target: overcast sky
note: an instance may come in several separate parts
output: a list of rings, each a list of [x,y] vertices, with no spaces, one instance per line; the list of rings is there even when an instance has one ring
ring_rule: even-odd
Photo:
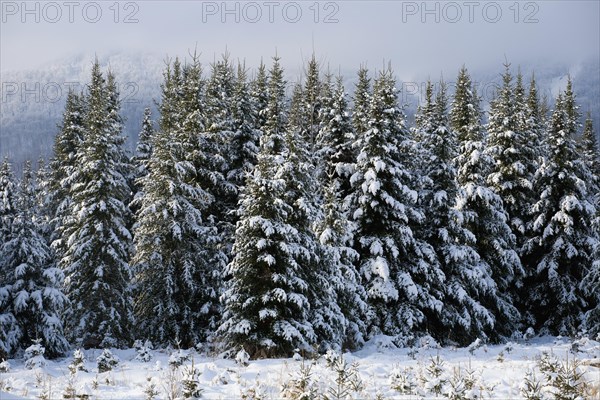
[[[197,47],[203,59],[210,61],[227,48],[234,58],[245,58],[250,66],[256,66],[261,56],[269,58],[277,52],[287,67],[298,67],[314,51],[318,58],[333,69],[356,69],[362,62],[375,69],[382,66],[384,60],[391,61],[397,76],[410,77],[424,72],[434,74],[446,70],[455,71],[463,62],[472,69],[499,66],[506,57],[513,63],[539,64],[548,61],[566,62],[600,58],[600,4],[599,0],[581,1],[452,1],[340,1],[328,2],[300,1],[296,2],[260,1],[253,2],[169,1],[27,2],[1,0],[0,67],[3,71],[21,69],[35,69],[72,55],[103,56],[116,51],[130,52],[137,51],[156,53],[158,58],[167,55],[185,55],[190,48]]]

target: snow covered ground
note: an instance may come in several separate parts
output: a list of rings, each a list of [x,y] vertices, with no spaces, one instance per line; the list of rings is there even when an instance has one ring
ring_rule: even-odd
[[[269,399],[292,398],[295,389],[329,395],[328,399],[391,399],[446,398],[453,392],[463,391],[463,398],[523,399],[520,391],[528,371],[533,370],[547,396],[557,389],[546,383],[546,375],[556,380],[559,374],[552,372],[545,374],[540,370],[540,359],[552,360],[555,356],[561,366],[572,366],[574,358],[580,361],[578,369],[589,386],[586,398],[600,399],[600,342],[586,339],[574,340],[548,337],[500,345],[465,348],[439,348],[424,341],[419,348],[395,349],[385,337],[377,337],[360,351],[342,355],[346,365],[336,361],[334,355],[323,356],[316,360],[302,360],[300,356],[288,359],[250,361],[247,367],[233,360],[206,357],[194,351],[179,353],[169,350],[152,350],[152,360],[145,362],[136,359],[136,349],[112,351],[121,360],[113,371],[99,373],[96,361],[102,350],[85,350],[84,355],[87,360],[84,365],[86,370],[71,374],[68,367],[73,357],[48,362],[42,367],[27,369],[23,360],[9,360],[10,370],[0,374],[0,399],[62,398],[70,386],[77,395],[88,395],[92,399],[167,399],[181,396],[187,379],[198,383],[203,399]],[[169,362],[178,358],[173,353],[184,356],[187,352],[190,358],[178,367],[172,367]],[[439,356],[443,363],[439,369],[440,375],[436,378],[432,361]],[[475,382],[472,390],[463,390],[471,378]],[[414,394],[401,394],[402,386]],[[192,363],[197,373],[191,375]]]

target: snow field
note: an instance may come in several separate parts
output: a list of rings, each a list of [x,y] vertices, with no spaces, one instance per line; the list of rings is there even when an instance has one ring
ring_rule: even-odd
[[[73,376],[68,370],[73,357],[47,361],[45,366],[27,369],[22,359],[9,360],[11,370],[0,374],[0,399],[64,398],[67,388],[73,386],[77,395],[88,395],[90,399],[166,399],[183,398],[181,385],[185,377],[189,377],[193,366],[201,397],[205,399],[270,399],[299,398],[301,392],[316,399],[330,398],[361,399],[395,399],[448,398],[457,382],[456,376],[473,376],[476,385],[461,398],[522,399],[521,388],[528,370],[532,370],[542,386],[542,393],[550,400],[554,389],[545,384],[538,362],[545,352],[563,362],[580,361],[579,369],[588,385],[589,399],[600,399],[600,342],[584,339],[575,342],[567,339],[547,337],[534,339],[529,343],[522,342],[488,346],[478,343],[466,348],[439,348],[424,341],[421,347],[399,349],[394,347],[386,336],[373,338],[360,352],[343,354],[345,380],[340,384],[335,354],[331,353],[314,360],[303,359],[299,356],[288,359],[252,360],[247,367],[233,360],[208,357],[193,350],[178,352],[163,349],[152,351],[152,359],[148,362],[137,361],[135,349],[111,351],[121,361],[113,371],[98,373],[96,359],[103,350],[84,350],[86,371],[79,371]],[[412,390],[413,394],[401,394],[398,388],[407,381],[415,385]],[[439,376],[432,375],[432,362],[438,357],[442,362]],[[173,361],[183,361],[180,367],[171,367]],[[439,395],[435,395],[436,384],[441,388]]]

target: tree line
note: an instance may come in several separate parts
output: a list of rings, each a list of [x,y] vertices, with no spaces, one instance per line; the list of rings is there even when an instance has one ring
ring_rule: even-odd
[[[425,334],[446,345],[467,345],[477,338],[496,343],[533,327],[539,334],[597,334],[600,330],[600,152],[589,115],[583,126],[570,79],[551,110],[540,101],[534,75],[526,88],[520,71],[514,77],[508,64],[484,125],[481,100],[466,68],[460,68],[454,93],[450,94],[444,82],[428,83],[413,126],[407,125],[391,66],[372,75],[362,66],[350,97],[341,78],[322,70],[313,56],[288,97],[283,69],[277,56],[268,70],[262,61],[251,80],[244,63],[233,63],[226,54],[205,73],[198,59],[169,61],[164,69],[157,123],[147,108],[134,156],[125,151],[119,95],[113,72],[103,73],[96,60],[86,91],[69,93],[49,164],[40,161],[36,172],[29,162],[18,180],[6,158],[0,168],[0,356],[9,357],[39,339],[50,358],[62,355],[72,346],[88,348],[127,347],[136,339],[150,339],[155,345],[204,346],[233,355],[242,348],[255,358],[289,356],[296,350],[358,349],[374,335],[389,335],[397,345],[406,346]]]

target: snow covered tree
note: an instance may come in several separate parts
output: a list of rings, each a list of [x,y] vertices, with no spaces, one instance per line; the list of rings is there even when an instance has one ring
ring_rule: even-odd
[[[335,88],[332,88],[332,93],[328,100],[323,105],[321,109],[321,127],[318,139],[318,154],[324,167],[324,175],[332,184],[335,188],[336,195],[342,203],[350,193],[350,177],[353,173],[354,162],[356,155],[352,146],[356,139],[348,106],[347,95],[343,83],[342,77],[338,77]]]
[[[444,307],[440,319],[429,324],[432,334],[441,339],[455,342],[465,345],[478,338],[489,338],[493,333],[495,326],[495,317],[490,305],[495,306],[497,288],[492,276],[491,268],[479,255],[475,248],[476,238],[464,223],[464,216],[460,208],[454,207],[459,191],[455,161],[458,145],[456,132],[450,128],[448,117],[446,87],[445,83],[441,82],[435,100],[429,83],[425,104],[419,115],[418,137],[423,154],[420,158],[423,163],[422,169],[423,179],[419,202],[423,208],[427,223],[422,225],[418,233],[433,247],[445,277]]]
[[[517,250],[521,256],[523,246],[528,239],[531,219],[531,207],[535,199],[531,182],[533,177],[533,171],[537,158],[529,145],[530,135],[524,131],[526,118],[524,91],[522,85],[515,90],[512,83],[512,77],[508,63],[502,76],[503,83],[491,105],[487,129],[488,133],[486,153],[493,158],[494,162],[487,178],[489,185],[502,199],[509,218],[509,224],[516,238]]]
[[[69,222],[72,199],[70,192],[72,182],[68,179],[73,173],[77,165],[77,160],[76,156],[84,137],[84,119],[87,111],[86,101],[83,94],[78,94],[69,89],[67,97],[60,130],[54,140],[53,155],[49,163],[50,173],[48,184],[48,190],[49,196],[48,203],[50,207],[48,211],[51,219],[50,225],[52,246],[60,259],[65,252],[66,238],[65,229]]]
[[[155,132],[153,124],[151,111],[149,107],[144,109],[144,113],[141,130],[138,137],[135,154],[132,158],[133,178],[134,178],[133,187],[133,199],[131,205],[130,205],[132,213],[136,213],[143,195],[141,179],[148,175],[148,165],[153,152],[152,145],[152,138]]]
[[[308,144],[308,149],[311,155],[315,153],[320,122],[319,114],[322,106],[321,101],[321,93],[322,83],[320,79],[319,65],[313,53],[307,67],[305,74],[305,81],[303,91],[303,96],[302,107],[306,124],[305,129],[301,134],[303,138]]]
[[[580,152],[594,178],[593,182],[589,182],[591,194],[598,196],[600,188],[600,147],[594,130],[590,112],[588,112],[584,125],[584,128],[581,140],[579,153]],[[600,201],[600,198],[596,198],[596,201]]]
[[[204,129],[204,105],[201,95],[202,85],[200,65],[196,59],[182,70],[181,62],[177,59],[165,69],[160,112],[159,130],[152,137],[153,154],[148,163],[149,174],[141,180],[144,196],[137,214],[137,222],[134,233],[135,255],[132,260],[135,272],[136,297],[134,309],[140,336],[146,338],[159,345],[167,345],[177,340],[183,348],[188,348],[205,340],[216,295],[216,290],[207,265],[210,261],[207,256],[206,237],[214,237],[214,228],[206,226],[202,212],[214,198],[198,183],[199,173],[197,165],[207,160],[201,151],[200,136]]]
[[[184,117],[181,130],[176,133],[181,144],[176,151],[177,158],[190,163],[194,168],[189,171],[190,175],[182,177],[182,182],[198,189],[200,194],[190,196],[190,202],[200,214],[199,224],[194,228],[199,248],[189,256],[195,258],[195,294],[194,305],[196,316],[197,342],[206,340],[215,329],[221,314],[219,299],[221,288],[222,275],[228,262],[229,251],[232,245],[233,228],[231,212],[235,209],[236,187],[225,178],[228,168],[226,156],[230,151],[228,147],[233,127],[233,119],[231,102],[234,84],[232,67],[226,55],[213,66],[212,76],[206,87],[206,97],[204,93],[201,65],[195,54],[191,63],[184,68],[184,76],[182,89],[183,111]]]
[[[567,133],[571,135],[575,135],[579,133],[581,125],[579,121],[581,114],[579,111],[579,107],[577,104],[575,95],[572,88],[572,80],[570,75],[568,75],[566,87],[564,93],[563,105],[566,116],[566,124],[565,128]]]
[[[88,89],[87,110],[84,121],[84,138],[76,153],[75,166],[67,180],[71,183],[69,193],[73,200],[70,210],[70,219],[66,229],[65,253],[60,262],[66,277],[65,283],[67,295],[72,304],[72,312],[68,317],[67,328],[72,339],[86,348],[113,346],[119,347],[126,346],[130,339],[131,312],[129,256],[131,236],[127,228],[131,216],[126,203],[131,192],[125,175],[127,158],[122,147],[124,142],[114,109],[113,94],[105,80],[96,61],[93,66],[91,82]]]
[[[228,267],[230,278],[226,283],[227,287],[222,297],[225,309],[222,322],[217,333],[223,336],[225,348],[237,351],[241,345],[253,358],[285,356],[290,356],[296,348],[309,349],[316,339],[313,327],[309,321],[310,304],[307,295],[309,283],[305,279],[307,265],[313,266],[315,261],[314,250],[306,247],[306,233],[296,227],[298,211],[293,209],[299,204],[290,204],[292,185],[297,182],[286,182],[287,172],[284,167],[289,149],[286,137],[285,83],[283,79],[283,71],[276,56],[270,74],[267,120],[261,140],[257,166],[249,179],[241,203],[233,250],[234,257]]]
[[[371,79],[368,74],[368,69],[362,65],[358,72],[358,81],[355,88],[353,103],[353,111],[352,116],[354,131],[358,134],[363,134],[368,130],[369,110],[371,99]]]
[[[367,335],[368,306],[366,302],[366,293],[362,285],[360,275],[356,269],[355,263],[358,259],[358,253],[352,248],[353,242],[354,225],[351,221],[349,204],[351,189],[350,178],[353,173],[355,155],[352,147],[355,137],[342,78],[338,77],[336,85],[331,84],[330,79],[326,77],[321,90],[323,100],[320,112],[321,128],[317,139],[321,173],[320,175],[323,197],[322,212],[316,225],[316,231],[323,249],[323,261],[321,265],[329,266],[330,282],[334,289],[338,304],[345,318],[342,347],[354,349],[361,347]]]
[[[0,248],[0,270],[10,273],[9,279],[13,313],[20,330],[19,342],[22,347],[26,347],[38,338],[46,349],[46,355],[51,358],[63,355],[69,346],[64,336],[60,314],[67,305],[67,299],[61,290],[64,275],[54,264],[52,252],[35,223],[36,207],[36,193],[34,177],[28,161],[25,165],[17,199],[17,210],[12,225],[10,238]]]
[[[311,307],[309,319],[313,326],[319,345],[319,351],[325,351],[332,348],[340,349],[345,321],[336,299],[336,288],[331,285],[336,279],[338,273],[332,259],[323,256],[321,246],[314,233],[313,224],[321,219],[321,210],[319,206],[322,195],[320,188],[317,169],[319,164],[318,152],[314,152],[316,138],[313,138],[318,116],[312,115],[321,99],[316,99],[307,93],[316,92],[315,86],[321,86],[318,82],[318,71],[313,57],[313,62],[309,63],[309,75],[308,80],[314,83],[302,87],[299,83],[295,86],[291,103],[288,124],[285,136],[286,152],[285,157],[277,172],[277,176],[285,181],[284,196],[286,203],[292,205],[294,212],[285,219],[298,233],[298,245],[304,248],[305,255],[295,256],[300,267],[298,273],[307,283],[307,297]]]
[[[236,188],[236,199],[238,198],[240,190],[245,186],[247,176],[253,169],[256,163],[256,159],[261,131],[256,128],[256,120],[253,111],[253,106],[250,95],[250,89],[247,80],[247,70],[243,64],[239,64],[232,96],[232,135],[228,146],[229,150],[227,180],[233,184]]]
[[[261,58],[261,61],[255,77],[250,84],[249,93],[252,106],[255,123],[256,128],[262,131],[267,121],[267,110],[269,97],[268,88],[268,79],[266,67]]]
[[[530,259],[534,268],[529,286],[529,307],[535,318],[537,330],[554,334],[569,335],[577,332],[589,302],[579,286],[585,273],[592,267],[593,253],[598,244],[591,225],[592,219],[596,210],[589,200],[587,182],[591,182],[591,174],[586,164],[578,155],[573,137],[569,131],[572,121],[562,93],[558,95],[547,137],[548,156],[537,172],[535,178],[535,186],[539,194],[539,199],[533,208],[535,215],[533,227],[534,235],[528,245]]]
[[[6,266],[0,259],[0,358],[5,359],[16,349],[19,343],[21,332],[14,315],[13,310],[12,282],[14,282],[14,270]],[[4,244],[8,242],[12,236],[12,225],[17,213],[17,191],[11,163],[6,157],[0,166],[0,249],[4,248]],[[0,254],[3,260],[9,254]]]
[[[444,276],[437,263],[433,248],[413,235],[413,228],[423,222],[425,217],[416,207],[417,199],[417,183],[409,168],[410,154],[414,145],[404,124],[404,116],[397,104],[397,94],[392,72],[389,68],[381,72],[375,83],[373,96],[369,99],[368,127],[367,131],[358,131],[355,146],[359,151],[351,181],[353,190],[351,214],[357,225],[354,246],[360,256],[357,265],[366,289],[373,316],[369,323],[370,334],[397,335],[399,340],[425,331],[426,316],[438,316],[442,308],[442,298],[441,287]]]
[[[450,114],[450,125],[457,135],[459,150],[455,161],[457,172],[458,191],[456,208],[462,215],[463,224],[475,237],[474,247],[483,262],[489,265],[496,290],[490,292],[491,296],[481,296],[481,301],[493,312],[495,320],[494,328],[490,336],[493,341],[500,336],[508,336],[515,331],[520,321],[520,314],[514,306],[517,291],[524,272],[518,255],[515,249],[515,238],[507,223],[508,219],[501,199],[487,184],[485,178],[493,163],[491,157],[485,153],[484,135],[481,120],[480,102],[467,70],[464,66],[459,73]]]

